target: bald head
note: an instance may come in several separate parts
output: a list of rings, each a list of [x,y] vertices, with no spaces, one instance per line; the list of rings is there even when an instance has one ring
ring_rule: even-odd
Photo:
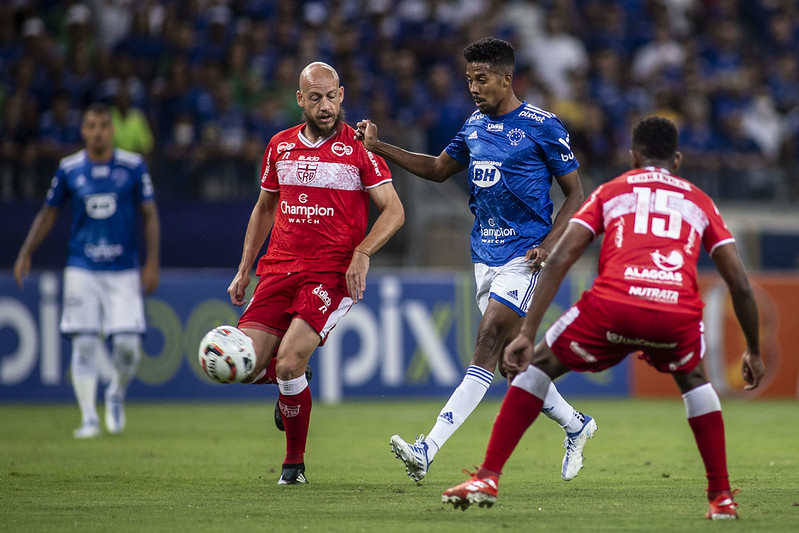
[[[340,121],[343,121],[343,111],[341,107],[344,91],[340,85],[339,77],[336,71],[329,65],[323,62],[313,62],[305,67],[300,74],[297,96],[297,103],[303,110],[304,117],[306,121],[305,134],[310,140],[315,141],[319,138],[330,136],[336,129]]]
[[[326,63],[318,61],[309,64],[301,71],[299,79],[299,88],[301,92],[306,92],[309,87],[323,83],[332,83],[339,86],[339,77],[335,69]]]

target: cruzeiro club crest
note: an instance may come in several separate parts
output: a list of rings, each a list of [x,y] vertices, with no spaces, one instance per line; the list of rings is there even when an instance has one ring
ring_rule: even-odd
[[[297,173],[297,177],[300,182],[304,184],[308,184],[315,179],[318,163],[312,162],[302,161],[304,162],[298,162]]]

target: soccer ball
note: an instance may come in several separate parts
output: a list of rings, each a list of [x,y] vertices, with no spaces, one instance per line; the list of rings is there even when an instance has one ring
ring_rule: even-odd
[[[243,381],[252,371],[255,365],[255,351],[252,339],[234,326],[224,325],[210,330],[201,340],[198,353],[199,361],[205,373],[212,379],[220,383],[231,383]]]

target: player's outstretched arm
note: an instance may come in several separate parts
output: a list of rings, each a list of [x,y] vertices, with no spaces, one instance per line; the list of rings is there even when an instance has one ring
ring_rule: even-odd
[[[448,154],[444,151],[438,156],[410,152],[401,148],[379,140],[377,126],[368,119],[364,119],[357,123],[356,138],[362,141],[366,149],[398,165],[408,171],[426,180],[437,182],[443,182],[456,173],[465,168]]]
[[[232,303],[239,306],[245,303],[245,292],[250,282],[250,272],[261,249],[274,223],[279,194],[262,190],[251,214],[245,236],[241,261],[236,275],[228,288],[228,292]]]
[[[730,242],[715,249],[711,256],[718,271],[728,287],[732,300],[734,312],[743,332],[746,342],[747,348],[742,357],[742,376],[746,383],[745,390],[751,390],[757,388],[765,373],[765,368],[760,355],[759,334],[759,315],[757,306],[750,283],[734,243]]]
[[[381,212],[369,232],[355,249],[348,269],[345,275],[346,281],[350,296],[356,303],[363,298],[363,293],[366,287],[366,277],[369,267],[371,255],[380,249],[397,232],[404,222],[404,208],[391,182],[367,190],[371,199]]]
[[[30,273],[32,261],[31,257],[33,253],[50,232],[58,218],[59,209],[51,206],[45,205],[38,212],[20,249],[14,265],[14,276],[17,284],[21,289],[24,284],[24,280]]]

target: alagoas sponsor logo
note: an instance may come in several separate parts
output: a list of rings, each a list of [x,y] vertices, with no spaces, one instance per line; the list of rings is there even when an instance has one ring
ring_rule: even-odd
[[[477,186],[483,188],[491,187],[500,181],[501,177],[501,173],[499,169],[502,165],[502,162],[492,161],[476,161],[473,165],[472,170],[473,168],[472,182]]]
[[[623,335],[609,331],[606,331],[606,338],[610,343],[617,344],[622,344],[633,345],[652,348],[663,349],[674,349],[678,344],[677,342],[657,342],[639,338],[634,339],[625,337]]]
[[[490,132],[500,132],[504,131],[504,124],[500,123],[488,123],[486,127],[486,130]]]
[[[353,150],[352,146],[346,145],[339,141],[332,145],[331,149],[334,154],[338,156],[348,156],[352,154]]]
[[[661,253],[660,250],[656,250],[650,254],[650,256],[655,264],[659,269],[669,271],[674,271],[682,268],[684,261],[682,254],[676,250],[672,250],[667,256]]]
[[[332,302],[328,292],[324,289],[322,283],[312,290],[312,294],[316,295],[323,303],[319,308],[319,309],[323,314],[326,313]]]
[[[678,291],[649,287],[630,286],[628,292],[629,295],[649,300],[672,304],[677,304],[678,302],[679,295]]]
[[[641,268],[633,266],[628,266],[625,270],[624,275],[625,279],[632,280],[642,280],[669,283],[682,284],[683,280],[683,275],[679,272],[675,272],[653,268]]]

